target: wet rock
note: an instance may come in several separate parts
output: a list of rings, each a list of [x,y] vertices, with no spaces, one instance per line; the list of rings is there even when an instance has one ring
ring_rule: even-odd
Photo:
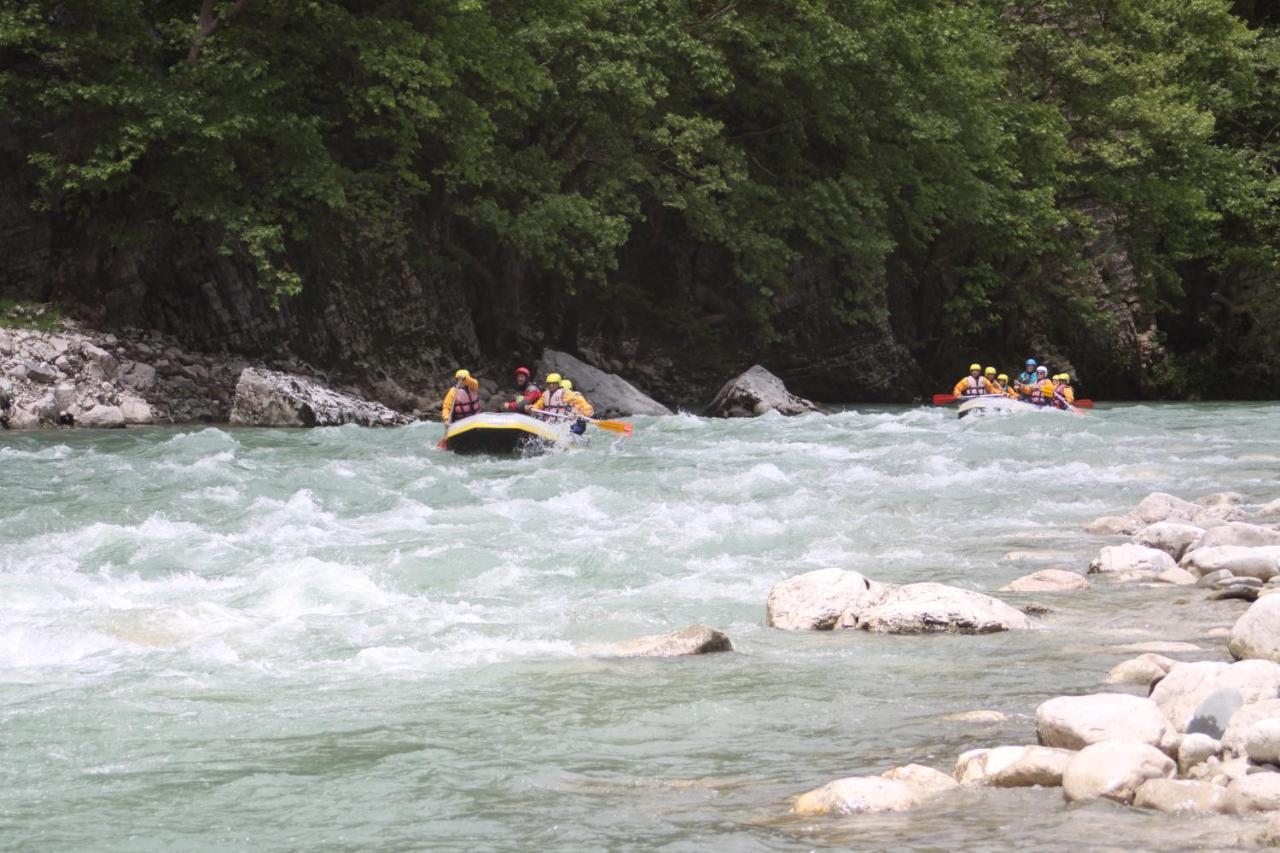
[[[1136,533],[1131,541],[1135,544],[1164,551],[1175,561],[1181,558],[1185,552],[1193,548],[1199,543],[1205,532],[1202,528],[1188,523],[1165,521],[1149,525]]]
[[[1246,705],[1266,699],[1273,699],[1280,695],[1280,664],[1261,660],[1251,660],[1230,664],[1207,661],[1175,664],[1152,691],[1150,697],[1161,709],[1178,731],[1187,732],[1194,715],[1207,709],[1201,707],[1214,692],[1223,688],[1232,688],[1239,691],[1242,703]]]
[[[1222,750],[1227,754],[1235,756],[1248,756],[1248,741],[1253,728],[1269,721],[1280,720],[1280,699],[1269,699],[1243,706],[1232,715],[1221,738]]]
[[[247,368],[240,375],[231,412],[231,423],[243,426],[306,427],[358,424],[364,426],[393,426],[407,423],[409,419],[384,406],[333,391],[305,378],[263,369]]]
[[[904,783],[879,777],[851,777],[834,781],[799,796],[792,810],[797,815],[821,816],[842,816],[865,813],[907,811],[918,806],[922,798]]]
[[[542,379],[549,373],[556,372],[572,381],[576,390],[584,394],[595,408],[597,417],[608,418],[642,415],[673,415],[669,408],[646,395],[622,378],[614,374],[605,372],[566,353],[547,349],[534,367],[537,378]]]
[[[1268,527],[1240,522],[1235,522],[1217,526],[1205,531],[1199,547],[1204,548],[1227,546],[1255,547],[1280,545],[1280,531]]]
[[[1280,773],[1265,772],[1250,775],[1231,782],[1226,791],[1225,812],[1232,814],[1245,814],[1280,810]]]
[[[1158,706],[1149,699],[1125,694],[1098,694],[1082,696],[1062,696],[1044,702],[1036,710],[1036,729],[1039,742],[1045,746],[1074,750],[1105,741],[1127,740],[1158,746],[1166,734],[1168,723]]]
[[[1096,519],[1085,527],[1085,532],[1096,535],[1128,535],[1136,533],[1142,525],[1134,519],[1126,516],[1104,516]]]
[[[1280,661],[1280,596],[1268,596],[1255,601],[1239,618],[1233,627],[1228,645],[1229,652],[1237,659],[1260,659],[1270,661]]]
[[[589,652],[594,655],[614,657],[673,657],[732,651],[733,647],[729,639],[724,633],[704,625],[692,625],[674,633],[642,636],[626,642],[589,648]]]
[[[1045,592],[1076,591],[1090,589],[1091,583],[1078,573],[1066,570],[1050,568],[1035,572],[1017,579],[998,590],[1004,592]]]
[[[879,596],[885,587],[856,572],[832,568],[810,572],[784,580],[771,588],[767,604],[766,622],[769,626],[786,630],[831,630],[844,612],[857,608]]]
[[[1056,787],[1061,785],[1064,772],[1074,753],[1069,750],[1038,746],[1002,746],[994,748],[969,750],[958,757],[954,775],[961,784],[997,787]]]
[[[1127,804],[1132,802],[1138,788],[1149,779],[1171,778],[1177,770],[1174,762],[1156,748],[1143,742],[1126,740],[1107,740],[1089,745],[1072,757],[1063,775],[1064,796],[1069,803],[1103,797]]]
[[[951,776],[929,767],[917,764],[911,764],[894,768],[881,774],[881,778],[903,784],[915,793],[921,799],[937,795],[958,787],[956,780]]]
[[[780,379],[759,365],[754,365],[744,373],[726,383],[717,393],[708,407],[706,414],[711,417],[755,417],[773,410],[786,416],[821,411],[814,403],[791,394]]]
[[[1095,560],[1091,562],[1088,570],[1089,574],[1097,574],[1139,571],[1157,573],[1177,567],[1177,563],[1165,552],[1152,548],[1131,544],[1114,546],[1104,546]]]
[[[1134,807],[1152,809],[1171,814],[1210,814],[1223,812],[1226,801],[1226,790],[1210,782],[1157,778],[1145,781],[1136,790],[1133,802]]]
[[[1178,772],[1185,776],[1195,767],[1220,754],[1223,748],[1221,741],[1214,738],[1207,734],[1196,732],[1185,735],[1179,745],[1177,756]]]
[[[90,378],[100,382],[114,380],[118,373],[119,366],[115,357],[105,350],[91,343],[85,342],[81,344],[81,353],[87,363],[86,371]]]
[[[1201,576],[1196,582],[1197,587],[1213,588],[1220,581],[1233,577],[1232,573],[1228,570],[1220,569]]]
[[[982,634],[1013,630],[1027,630],[1033,625],[1027,616],[1009,605],[984,594],[935,583],[917,583],[891,587],[869,604],[861,603],[843,613],[838,624],[840,628],[863,630],[878,633],[951,633]]]
[[[1132,684],[1148,686],[1157,679],[1163,677],[1176,662],[1169,658],[1156,654],[1148,653],[1120,663],[1111,669],[1105,680],[1107,684]]]
[[[117,406],[99,404],[82,413],[77,420],[77,425],[88,428],[122,428],[127,424],[122,411]]]

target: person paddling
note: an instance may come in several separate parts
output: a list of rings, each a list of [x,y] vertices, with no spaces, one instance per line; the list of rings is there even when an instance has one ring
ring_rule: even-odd
[[[474,415],[480,411],[479,384],[466,369],[458,369],[454,375],[455,383],[449,390],[444,399],[441,410],[442,420],[447,427],[453,422]]]
[[[954,387],[953,394],[958,397],[974,397],[997,393],[990,380],[982,375],[983,367],[979,364],[975,363],[970,365],[969,376],[962,378]]]
[[[585,431],[587,418],[594,417],[594,408],[584,395],[573,390],[573,385],[571,381],[563,378],[559,385],[563,392],[563,400],[567,407],[580,417],[571,425],[570,430],[573,434],[582,435]]]
[[[1070,378],[1068,374],[1058,374],[1053,377],[1053,397],[1055,406],[1064,409],[1068,409],[1075,403],[1074,393],[1072,388],[1069,383]]]
[[[546,391],[527,409],[531,413],[539,413],[552,416],[567,416],[569,412],[569,407],[564,398],[565,389],[561,388],[562,376],[557,373],[550,373],[546,378]]]
[[[521,366],[515,371],[516,393],[513,399],[504,404],[504,410],[525,413],[529,406],[533,405],[541,397],[543,392],[536,384],[531,381],[531,371],[526,367]]]

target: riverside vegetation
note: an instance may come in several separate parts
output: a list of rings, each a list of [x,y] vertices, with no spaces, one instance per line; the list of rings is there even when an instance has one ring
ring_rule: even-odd
[[[761,360],[803,395],[822,400],[908,399],[979,351],[1012,360],[1033,353],[1074,370],[1090,396],[1269,397],[1280,384],[1280,289],[1277,285],[1280,50],[1274,6],[1250,0],[958,0],[852,0],[843,3],[662,0],[430,0],[412,3],[309,0],[25,0],[0,7],[0,296],[55,302],[90,322],[157,329],[197,347],[256,357],[297,357],[355,380],[393,376],[416,394],[461,362],[492,370],[550,346],[634,377],[668,404],[707,399],[723,378]]]

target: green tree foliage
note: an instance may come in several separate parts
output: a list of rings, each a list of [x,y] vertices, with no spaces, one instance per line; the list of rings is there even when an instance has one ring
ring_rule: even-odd
[[[643,255],[655,221],[677,222],[667,233],[723,253],[730,273],[724,287],[767,341],[776,304],[801,260],[833,270],[841,285],[830,309],[851,327],[884,321],[887,287],[918,309],[899,326],[934,342],[975,343],[1052,314],[1092,322],[1096,300],[1066,276],[1046,277],[1048,266],[1072,266],[1101,209],[1108,212],[1132,258],[1148,305],[1175,314],[1196,282],[1244,268],[1275,271],[1277,245],[1278,55],[1273,19],[1221,0],[306,0],[8,0],[0,9],[0,148],[16,153],[34,203],[71,220],[98,223],[117,243],[161,238],[156,223],[206,229],[226,252],[254,262],[266,288],[288,293],[307,285],[290,258],[336,229],[387,245],[429,226],[441,251],[496,298],[515,301],[534,278],[566,301],[585,290],[634,296],[647,285],[620,261]],[[1226,299],[1274,306],[1275,278],[1254,276]],[[1274,336],[1258,332],[1253,346],[1280,364]]]

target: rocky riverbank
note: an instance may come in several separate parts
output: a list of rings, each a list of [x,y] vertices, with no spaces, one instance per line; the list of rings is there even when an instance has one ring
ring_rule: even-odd
[[[1034,714],[1034,743],[998,744],[964,751],[942,770],[916,763],[892,768],[880,774],[838,779],[796,797],[791,810],[799,818],[816,819],[913,810],[963,790],[1060,786],[1065,804],[1101,799],[1160,813],[1240,815],[1237,838],[1223,838],[1223,845],[1280,845],[1280,595],[1280,500],[1247,509],[1240,495],[1220,492],[1190,501],[1154,492],[1128,514],[1098,519],[1088,529],[1131,540],[1103,547],[1088,569],[1098,582],[1185,587],[1204,598],[1205,607],[1238,606],[1237,598],[1253,601],[1230,630],[1215,635],[1225,642],[1221,661],[1180,662],[1153,650],[1175,654],[1184,647],[1170,642],[1116,666],[1105,676],[1108,692],[1045,698]],[[797,576],[774,586],[767,605],[768,624],[790,630],[839,630],[844,628],[911,633],[938,631],[970,633],[1033,627],[1016,609],[988,596],[933,584],[883,585],[852,571],[829,569]],[[1086,595],[1093,585],[1077,572],[1048,568],[1012,582],[1004,591]],[[969,725],[1006,719],[996,710],[957,714],[950,722]]]

